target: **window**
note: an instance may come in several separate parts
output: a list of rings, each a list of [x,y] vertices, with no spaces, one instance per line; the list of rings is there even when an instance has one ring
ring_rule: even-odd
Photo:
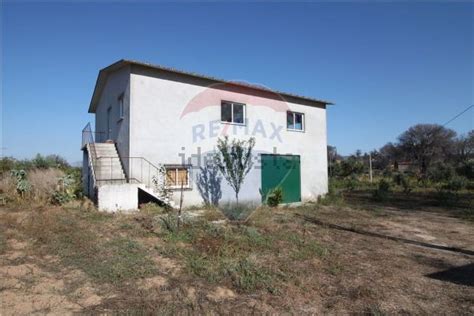
[[[124,95],[123,93],[118,97],[119,113],[119,120],[124,118]]]
[[[189,168],[185,166],[166,166],[166,171],[167,185],[171,188],[181,188],[181,184],[184,188],[188,188],[190,187],[189,182]]]
[[[304,131],[304,114],[295,112],[287,111],[287,129],[289,130],[300,131]]]
[[[244,125],[245,123],[245,104],[224,101],[224,102],[221,103],[221,121],[231,123]]]

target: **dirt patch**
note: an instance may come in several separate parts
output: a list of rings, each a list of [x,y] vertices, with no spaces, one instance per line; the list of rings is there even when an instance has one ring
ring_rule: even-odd
[[[218,287],[213,290],[213,291],[208,294],[207,293],[207,298],[214,301],[220,301],[228,299],[232,299],[236,297],[237,295],[231,290],[227,288],[222,287]]]

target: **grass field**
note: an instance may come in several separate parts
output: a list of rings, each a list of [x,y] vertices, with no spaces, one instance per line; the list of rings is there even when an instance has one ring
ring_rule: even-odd
[[[249,313],[340,314],[361,313],[377,315],[400,313],[405,314],[474,314],[474,225],[471,208],[472,196],[462,196],[460,204],[454,207],[440,205],[423,196],[406,198],[401,195],[384,202],[375,202],[362,192],[352,192],[336,203],[307,204],[299,207],[258,208],[246,223],[229,223],[219,211],[212,209],[192,209],[185,212],[186,220],[178,229],[174,217],[160,208],[148,207],[137,213],[112,215],[98,212],[87,202],[74,202],[62,207],[49,206],[9,205],[0,207],[0,315],[11,315],[52,312],[58,314],[78,312],[95,313],[119,311],[144,314],[160,312],[164,314],[187,313],[200,314]]]

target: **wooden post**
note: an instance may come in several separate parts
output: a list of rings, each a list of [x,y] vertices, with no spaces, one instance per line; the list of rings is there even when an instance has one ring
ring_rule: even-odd
[[[374,182],[373,181],[372,166],[372,161],[371,154],[369,151],[369,175],[370,183]]]

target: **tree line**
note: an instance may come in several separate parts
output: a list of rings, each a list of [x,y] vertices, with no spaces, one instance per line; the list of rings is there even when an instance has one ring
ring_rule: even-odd
[[[330,177],[340,178],[357,176],[368,172],[369,166],[369,155],[371,156],[373,170],[380,175],[400,171],[399,165],[403,164],[407,168],[403,171],[421,180],[447,181],[454,177],[461,177],[467,180],[474,180],[474,129],[465,134],[460,136],[453,130],[437,124],[417,124],[402,133],[395,142],[389,142],[379,149],[363,154],[359,149],[355,154],[345,157],[338,155],[336,147],[328,146],[328,163]]]

